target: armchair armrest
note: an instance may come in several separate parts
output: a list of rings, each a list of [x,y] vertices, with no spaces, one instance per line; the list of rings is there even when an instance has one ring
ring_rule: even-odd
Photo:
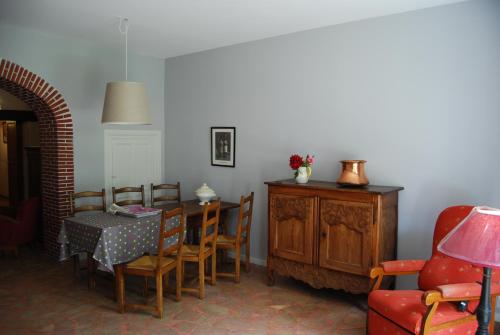
[[[459,284],[454,284],[442,285],[438,286],[436,290],[427,291],[423,297],[423,302],[428,306],[433,304],[437,302],[450,301],[459,301],[480,300],[481,290],[482,287],[480,283],[461,283]],[[496,283],[491,283],[490,294],[495,296],[500,295],[500,285]]]
[[[424,266],[426,262],[425,260],[396,260],[394,261],[388,261],[380,263],[380,266],[374,267],[371,269],[369,275],[372,280],[376,279],[376,281],[371,290],[377,290],[381,286],[382,280],[384,276],[392,275],[403,275],[416,274],[420,272]]]
[[[427,305],[431,304],[435,302],[446,301],[478,300],[480,298],[482,286],[480,283],[461,283],[457,284],[450,284],[437,286],[437,291],[428,291],[424,296],[425,302]],[[490,294],[495,295],[500,295],[500,285],[496,283],[491,283]]]
[[[0,222],[3,222],[12,224],[16,224],[17,222],[17,220],[11,217],[5,215],[1,215],[0,213]]]
[[[443,299],[460,299],[474,297],[479,297],[481,292],[481,285],[477,283],[462,283],[458,284],[439,285],[437,288],[440,292]]]

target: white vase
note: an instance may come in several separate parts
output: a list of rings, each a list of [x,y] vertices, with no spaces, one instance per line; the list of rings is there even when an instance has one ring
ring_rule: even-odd
[[[309,178],[307,168],[305,167],[299,167],[297,171],[297,176],[295,177],[296,183],[303,184],[307,183]]]

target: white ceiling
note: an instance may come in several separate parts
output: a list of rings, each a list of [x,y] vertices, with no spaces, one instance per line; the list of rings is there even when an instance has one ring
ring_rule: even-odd
[[[106,44],[118,45],[122,43],[118,29],[118,16],[128,17],[130,22],[129,37],[129,48],[135,52],[165,58],[255,40],[321,27],[342,23],[464,1],[465,0],[79,0],[0,0],[0,21],[64,35],[92,40]]]

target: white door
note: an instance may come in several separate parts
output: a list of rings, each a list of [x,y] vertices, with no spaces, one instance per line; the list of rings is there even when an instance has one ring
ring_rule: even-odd
[[[105,143],[105,183],[108,196],[107,203],[112,204],[111,189],[113,186],[117,188],[129,186],[135,187],[143,184],[145,188],[146,204],[149,207],[150,199],[150,183],[161,184],[162,176],[162,152],[161,131],[127,130],[111,130],[107,129],[104,131]]]

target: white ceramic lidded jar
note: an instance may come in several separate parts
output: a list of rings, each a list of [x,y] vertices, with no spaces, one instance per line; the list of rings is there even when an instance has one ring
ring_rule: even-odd
[[[198,189],[194,192],[200,201],[199,203],[200,205],[204,205],[205,203],[209,203],[210,200],[216,196],[215,192],[209,187],[208,187],[206,183],[202,183],[204,184]]]

